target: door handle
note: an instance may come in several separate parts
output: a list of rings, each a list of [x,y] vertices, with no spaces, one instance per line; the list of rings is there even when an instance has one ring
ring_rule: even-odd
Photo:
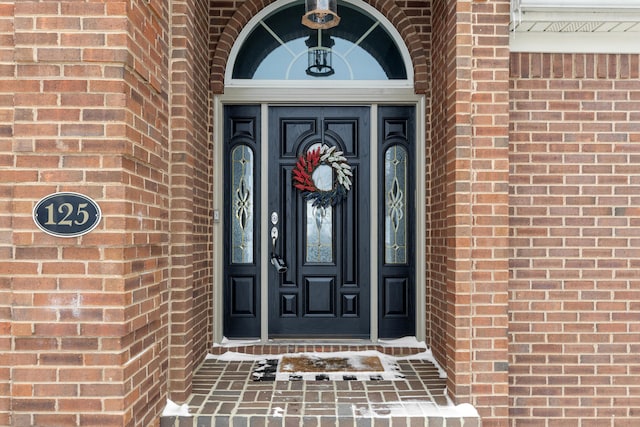
[[[288,268],[285,261],[281,256],[276,253],[276,245],[278,237],[278,228],[274,225],[271,230],[272,247],[271,258],[271,263],[275,268],[278,273],[282,274],[286,272]]]
[[[281,274],[285,273],[288,269],[288,268],[284,259],[275,253],[271,253],[271,262],[272,264],[275,268],[277,272]]]

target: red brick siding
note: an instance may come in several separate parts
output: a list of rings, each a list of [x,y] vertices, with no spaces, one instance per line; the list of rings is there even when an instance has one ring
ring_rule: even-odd
[[[508,33],[510,1],[473,1],[471,5],[470,119],[471,129],[470,199],[471,227],[470,269],[471,289],[471,388],[472,402],[479,410],[485,427],[506,425],[508,414],[508,315],[509,218],[508,213],[509,152],[509,101],[508,97],[509,79],[509,60]],[[465,38],[464,32],[460,31],[458,37]]]
[[[16,66],[13,59],[15,45],[14,40],[14,2],[6,3],[2,2],[0,6],[0,425],[6,426],[10,425],[11,392],[11,357],[12,343],[11,302],[12,298],[11,283],[11,277],[8,273],[9,260],[13,257],[12,235],[11,231],[13,219],[10,196],[13,190],[13,185],[7,183],[13,181],[15,177],[5,178],[5,174],[14,175],[13,169],[14,161],[12,154],[12,140],[14,116],[13,100]],[[14,265],[15,270],[27,265]]]
[[[433,95],[430,144],[431,154],[429,217],[429,263],[428,267],[430,304],[427,308],[430,326],[429,341],[448,374],[448,387],[455,402],[471,402],[480,410],[484,425],[505,425],[507,414],[507,356],[508,186],[508,49],[507,28],[509,17],[508,1],[484,2],[449,1],[435,4],[433,14],[432,79]]]
[[[447,195],[454,189],[447,183],[454,182],[455,165],[455,127],[450,115],[455,108],[455,81],[456,77],[455,58],[455,2],[435,2],[432,13],[433,20],[431,84],[432,88],[431,115],[429,119],[431,133],[427,139],[427,150],[429,165],[427,183],[429,191],[427,203],[428,214],[427,233],[427,312],[427,341],[437,359],[446,368],[448,376],[447,387],[453,394],[461,392],[456,386],[454,365],[456,358],[453,337],[456,328],[452,303],[453,292],[447,288],[448,276],[448,256],[447,247],[454,248],[456,241],[448,239],[451,233],[449,219],[454,213],[454,207],[447,208],[452,201]]]
[[[2,252],[2,319],[10,319],[10,338],[6,337],[8,325],[1,320],[0,386],[3,392],[0,401],[0,424],[17,426],[146,425],[153,422],[166,394],[168,279],[168,176],[167,13],[155,2],[18,1],[14,9],[0,4],[3,15],[13,14],[13,28],[5,20],[3,44],[15,40],[15,51],[2,56],[2,74],[16,76],[0,89],[1,104],[15,114],[3,116],[5,134],[1,144],[0,203],[7,208],[0,224],[4,245]],[[97,229],[80,238],[65,239],[48,236],[35,227],[30,212],[39,197],[58,191],[79,191],[97,200],[104,216]]]
[[[131,175],[130,195],[126,199],[132,203],[134,217],[126,230],[132,234],[133,240],[127,250],[131,255],[124,258],[131,261],[133,277],[129,275],[124,290],[132,296],[132,304],[126,308],[128,325],[132,339],[125,365],[125,385],[130,394],[125,397],[125,408],[132,407],[131,420],[127,420],[128,425],[144,426],[153,423],[164,405],[167,388],[168,329],[169,291],[169,220],[168,216],[170,189],[169,162],[169,108],[167,100],[168,84],[169,11],[161,1],[137,0],[130,3],[127,13],[129,33],[128,48],[133,70],[125,75],[128,105],[138,109],[127,131],[133,146],[133,159],[125,163]],[[142,102],[135,95],[142,95]]]
[[[219,1],[210,8],[205,0],[176,0],[170,12],[161,0],[139,2],[0,2],[0,153],[0,262],[0,425],[153,425],[169,388],[177,401],[188,396],[191,373],[210,345],[212,323],[212,144],[210,137],[209,52],[213,57],[213,89],[219,92],[229,49],[239,29],[263,4]],[[638,149],[640,137],[640,58],[636,55],[566,55],[512,54],[509,68],[506,44],[508,1],[454,1],[434,3],[403,2],[375,4],[400,30],[413,55],[417,92],[430,92],[427,110],[427,340],[449,374],[448,387],[455,401],[475,403],[483,416],[483,425],[505,425],[507,405],[514,425],[630,425],[640,422],[638,372],[640,294],[636,270],[640,267]],[[42,195],[65,190],[79,191],[97,199],[103,210],[104,220],[94,232],[77,239],[52,238],[37,230],[31,219],[32,206]],[[172,12],[174,28],[167,27]]]
[[[202,361],[207,350],[211,347],[213,314],[212,265],[212,150],[210,138],[210,107],[208,41],[208,2],[204,0],[192,1],[173,1],[172,62],[171,77],[172,81],[171,152],[172,199],[171,244],[172,249],[171,292],[171,326],[170,393],[173,400],[182,402],[189,396],[193,371]]]
[[[211,135],[213,111],[211,109],[210,72],[210,57],[208,53],[209,33],[209,1],[199,1],[193,9],[193,21],[198,23],[194,25],[192,41],[194,62],[192,76],[189,81],[193,82],[189,96],[193,127],[193,135],[191,140],[194,147],[194,223],[193,228],[194,302],[194,350],[193,363],[194,369],[199,365],[211,347],[213,335],[213,303],[215,299],[213,291],[213,222],[213,143]]]
[[[513,426],[550,426],[561,425],[588,426],[634,426],[640,424],[640,390],[637,379],[640,372],[640,280],[638,275],[640,254],[640,61],[639,55],[523,54],[511,55],[510,212],[511,245],[510,312],[510,413]]]

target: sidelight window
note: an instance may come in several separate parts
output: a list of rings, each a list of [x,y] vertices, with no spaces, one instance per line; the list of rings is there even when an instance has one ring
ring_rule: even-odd
[[[394,145],[386,150],[384,163],[385,167],[385,260],[386,264],[403,264],[407,262],[407,202],[406,198],[407,194],[407,152],[402,146]]]
[[[239,145],[232,150],[231,157],[231,175],[232,185],[231,189],[232,211],[231,220],[232,231],[231,235],[232,245],[232,262],[235,264],[253,262],[253,223],[254,219],[253,206],[253,170],[254,166],[253,154],[250,148],[245,145]]]

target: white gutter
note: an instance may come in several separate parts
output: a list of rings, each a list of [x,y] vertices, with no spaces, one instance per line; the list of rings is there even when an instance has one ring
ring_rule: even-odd
[[[512,5],[517,2],[517,6],[522,9],[534,10],[542,8],[545,9],[587,9],[591,10],[596,9],[602,10],[631,9],[640,9],[640,1],[636,0],[512,0]]]
[[[640,0],[511,0],[510,51],[515,52],[597,53],[621,53],[635,54],[640,53]]]

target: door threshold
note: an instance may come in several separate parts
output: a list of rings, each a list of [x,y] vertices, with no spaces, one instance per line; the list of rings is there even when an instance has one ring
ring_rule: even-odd
[[[265,344],[282,345],[375,345],[379,343],[372,340],[362,339],[351,339],[347,338],[343,339],[339,338],[330,338],[316,339],[302,338],[298,339],[292,338],[279,338],[275,339],[270,339],[265,342]]]
[[[273,338],[265,340],[257,339],[250,340],[224,338],[222,342],[218,344],[214,344],[214,348],[222,348],[255,346],[337,346],[370,346],[393,347],[416,348],[427,348],[426,344],[422,341],[420,341],[414,336],[395,339],[380,339],[376,340],[351,338],[320,338],[316,339],[304,338]]]
[[[230,339],[225,337],[220,343],[214,345],[214,347],[232,347],[258,345],[342,345],[374,345],[381,344],[381,342],[368,339],[346,338],[320,338],[316,339],[304,338],[270,338],[266,340],[258,339]]]

